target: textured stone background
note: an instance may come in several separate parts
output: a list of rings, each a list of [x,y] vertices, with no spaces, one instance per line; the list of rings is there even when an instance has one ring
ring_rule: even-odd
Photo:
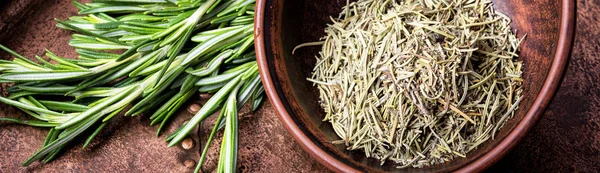
[[[595,172],[600,170],[600,55],[600,23],[597,18],[600,13],[600,1],[578,0],[576,37],[568,70],[560,89],[549,108],[539,122],[520,144],[506,157],[487,171],[494,172]],[[98,139],[88,149],[81,149],[81,145],[70,146],[57,160],[46,165],[36,163],[29,167],[21,167],[20,163],[38,149],[47,133],[47,129],[34,128],[0,122],[0,172],[133,172],[189,172],[192,161],[196,160],[202,147],[198,141],[204,141],[214,120],[209,120],[198,130],[199,134],[193,134],[191,139],[196,144],[190,149],[186,150],[180,146],[167,149],[164,134],[159,137],[154,137],[155,127],[150,127],[146,117],[121,117],[113,120],[112,125],[99,135]],[[271,105],[267,102],[257,113],[243,113],[240,124],[240,133],[239,170],[246,172],[329,172],[326,168],[310,158],[288,134],[279,122]],[[63,19],[77,13],[68,0],[20,0],[20,1],[0,1],[0,44],[4,44],[29,57],[44,54],[44,47],[67,57],[74,56],[72,49],[65,47],[71,33],[54,28],[53,17]],[[24,117],[19,111],[0,103],[0,116]],[[184,109],[167,131],[171,131],[191,117],[191,113]],[[209,155],[204,171],[213,172],[218,154],[214,152]],[[189,105],[201,105],[206,97],[198,96],[199,100]],[[213,146],[214,150],[221,141],[217,140]],[[7,55],[2,52],[0,58],[7,59]]]

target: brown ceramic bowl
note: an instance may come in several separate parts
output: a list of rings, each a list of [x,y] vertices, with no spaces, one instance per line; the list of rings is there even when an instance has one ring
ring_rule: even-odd
[[[488,141],[477,149],[469,153],[467,158],[458,159],[442,164],[421,169],[411,168],[399,170],[392,164],[379,165],[379,161],[366,158],[363,153],[346,151],[343,146],[330,144],[330,141],[339,139],[328,122],[322,122],[324,112],[318,104],[318,92],[306,78],[310,76],[315,63],[315,56],[321,47],[303,49],[294,55],[290,54],[297,44],[319,40],[324,34],[324,28],[330,21],[329,16],[337,16],[342,6],[346,4],[346,0],[257,0],[255,26],[257,57],[264,86],[271,101],[277,110],[280,119],[295,139],[317,160],[331,169],[338,172],[448,172],[452,171],[463,172],[474,172],[481,171],[497,161],[513,148],[535,123],[550,101],[560,83],[569,55],[573,37],[575,6],[573,0],[545,0],[533,1],[511,0],[493,0],[495,9],[508,15],[513,21],[512,27],[520,33],[527,33],[527,38],[521,48],[521,58],[525,62],[524,77],[524,99],[521,104],[516,117],[508,121],[506,126],[502,128],[497,138]]]

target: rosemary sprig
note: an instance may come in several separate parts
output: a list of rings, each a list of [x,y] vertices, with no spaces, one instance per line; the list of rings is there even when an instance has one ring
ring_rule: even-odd
[[[24,162],[24,167],[38,160],[49,162],[57,156],[67,143],[87,132],[91,132],[82,146],[87,147],[115,115],[122,114],[135,116],[145,113],[151,113],[152,125],[160,124],[157,130],[157,136],[179,108],[199,92],[215,93],[193,119],[168,137],[169,147],[179,143],[195,126],[221,108],[226,117],[224,147],[224,171],[235,170],[237,146],[237,110],[250,101],[252,110],[256,109],[264,97],[252,46],[254,39],[252,32],[255,0],[98,0],[85,4],[73,1],[82,16],[73,16],[66,20],[57,20],[57,27],[76,32],[69,43],[79,53],[77,58],[60,57],[48,50],[45,57],[35,56],[39,64],[1,45],[0,48],[17,58],[11,61],[0,59],[0,82],[15,84],[6,90],[11,93],[8,98],[0,97],[0,102],[19,108],[37,120],[21,120],[1,117],[0,120],[33,126],[50,128],[50,132],[41,149]],[[65,96],[48,100],[38,100],[38,96]]]

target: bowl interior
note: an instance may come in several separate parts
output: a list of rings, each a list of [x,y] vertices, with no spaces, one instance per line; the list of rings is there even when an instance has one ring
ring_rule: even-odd
[[[291,51],[296,45],[307,42],[317,41],[324,36],[324,28],[330,23],[330,16],[337,17],[342,7],[346,4],[346,0],[267,0],[264,15],[264,38],[268,70],[272,78],[277,93],[288,113],[299,127],[314,143],[336,159],[356,169],[366,171],[398,171],[394,164],[388,163],[381,166],[379,160],[366,158],[360,151],[346,151],[343,145],[334,145],[329,142],[339,139],[328,122],[322,121],[324,113],[318,102],[318,93],[316,88],[306,80],[311,75],[320,47],[304,48],[292,56]],[[434,172],[455,170],[468,164],[489,151],[505,138],[508,134],[527,113],[540,92],[550,70],[558,43],[561,5],[559,1],[544,0],[536,1],[506,0],[492,0],[496,10],[505,14],[512,19],[512,28],[516,30],[519,38],[528,35],[521,46],[520,60],[524,61],[524,95],[517,116],[507,122],[495,139],[488,141],[472,152],[468,153],[467,158],[458,158],[446,163],[422,169],[409,168],[401,170],[408,172]]]

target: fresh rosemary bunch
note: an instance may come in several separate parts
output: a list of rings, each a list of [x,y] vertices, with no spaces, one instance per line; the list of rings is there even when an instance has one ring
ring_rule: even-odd
[[[102,130],[112,117],[121,113],[127,116],[150,114],[151,125],[158,125],[157,136],[179,108],[194,95],[200,93],[215,93],[191,120],[168,137],[169,147],[177,144],[199,123],[221,109],[221,113],[208,142],[221,127],[225,129],[219,172],[235,171],[237,144],[237,111],[249,101],[252,110],[256,110],[264,98],[264,94],[255,60],[253,26],[255,0],[97,0],[91,3],[83,4],[73,1],[82,16],[73,16],[66,20],[57,20],[57,27],[75,31],[69,45],[75,48],[79,56],[75,58],[61,57],[47,50],[45,58],[36,56],[37,63],[1,45],[0,48],[15,56],[13,61],[0,60],[0,83],[10,83],[15,84],[6,90],[11,93],[8,98],[0,97],[0,102],[17,107],[36,120],[23,120],[0,117],[0,121],[7,121],[51,129],[41,149],[23,163],[24,167],[38,160],[50,162],[67,143],[87,132],[91,134],[84,143],[84,148]],[[203,165],[201,160],[196,171]]]

